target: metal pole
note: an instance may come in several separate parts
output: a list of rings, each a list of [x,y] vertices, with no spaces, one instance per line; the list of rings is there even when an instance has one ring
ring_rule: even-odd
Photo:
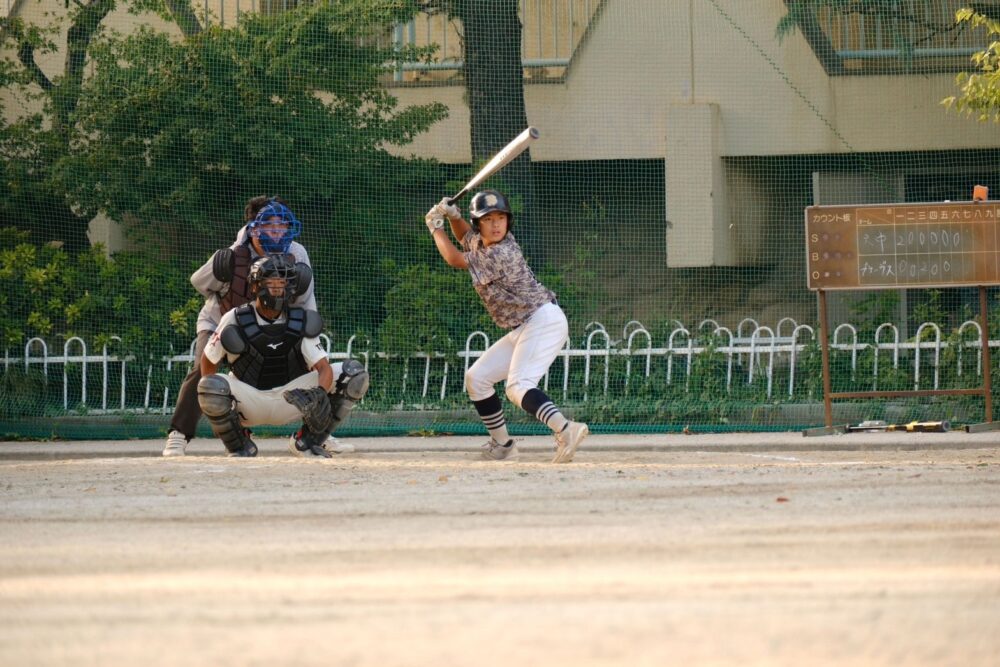
[[[989,342],[989,327],[987,305],[988,301],[987,296],[987,291],[985,286],[979,285],[979,296],[981,316],[981,340],[982,350],[983,372],[984,377],[983,384],[985,411],[985,422],[989,423],[993,421],[991,374],[991,368]]]
[[[819,289],[818,293],[820,324],[820,338],[822,358],[824,405],[825,425],[827,429],[832,429],[832,409],[831,386],[829,356],[827,303],[825,290]]]

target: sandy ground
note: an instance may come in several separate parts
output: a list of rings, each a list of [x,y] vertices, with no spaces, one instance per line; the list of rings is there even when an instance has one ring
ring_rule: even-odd
[[[159,458],[160,441],[0,444],[0,666],[304,665],[483,665],[919,665],[994,666],[1000,663],[1000,436],[995,434],[803,438],[797,435],[592,437],[572,465],[550,466],[547,439],[525,438],[519,462],[499,464],[476,460],[476,439],[352,439],[359,451],[323,463],[293,458],[279,441],[264,441],[261,457],[251,460],[226,459],[215,442],[195,441],[184,459]]]

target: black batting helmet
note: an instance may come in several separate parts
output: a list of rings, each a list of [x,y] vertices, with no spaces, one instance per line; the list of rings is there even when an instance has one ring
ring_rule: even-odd
[[[254,297],[259,298],[263,305],[273,310],[284,310],[295,294],[298,276],[298,270],[293,256],[289,254],[277,254],[258,258],[251,266],[248,277],[251,293]],[[270,278],[284,278],[286,282],[282,295],[273,294],[263,283]]]
[[[496,211],[502,212],[507,214],[508,226],[508,231],[512,228],[513,222],[512,212],[507,197],[496,190],[484,190],[475,194],[470,203],[470,221],[474,229],[478,231],[478,223],[479,219],[489,213]]]

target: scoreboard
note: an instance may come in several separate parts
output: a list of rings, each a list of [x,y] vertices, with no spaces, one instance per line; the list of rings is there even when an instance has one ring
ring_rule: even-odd
[[[808,286],[811,290],[920,288],[989,285],[1000,284],[1000,205],[985,201],[980,202],[893,204],[852,206],[811,206],[805,212]]]

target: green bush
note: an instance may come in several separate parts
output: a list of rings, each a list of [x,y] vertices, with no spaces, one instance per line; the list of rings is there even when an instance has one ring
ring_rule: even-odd
[[[186,346],[194,335],[194,320],[202,301],[192,290],[188,281],[189,270],[166,260],[159,261],[124,251],[108,258],[100,245],[74,255],[52,245],[36,246],[27,242],[27,233],[10,228],[0,229],[0,267],[0,338],[5,348],[21,345],[33,337],[44,339],[50,348],[75,336],[82,338],[92,348],[107,345],[117,353],[128,353],[144,358],[161,355]],[[177,309],[177,294],[193,294]],[[121,342],[113,341],[113,336],[121,337]]]
[[[493,343],[502,332],[493,324],[472,285],[468,273],[447,266],[433,267],[421,264],[398,269],[393,265],[384,264],[383,269],[391,274],[393,285],[386,294],[385,303],[386,316],[378,332],[379,348],[393,354],[408,354],[420,351],[431,351],[453,353],[464,348],[466,338],[473,331],[484,330]]]

